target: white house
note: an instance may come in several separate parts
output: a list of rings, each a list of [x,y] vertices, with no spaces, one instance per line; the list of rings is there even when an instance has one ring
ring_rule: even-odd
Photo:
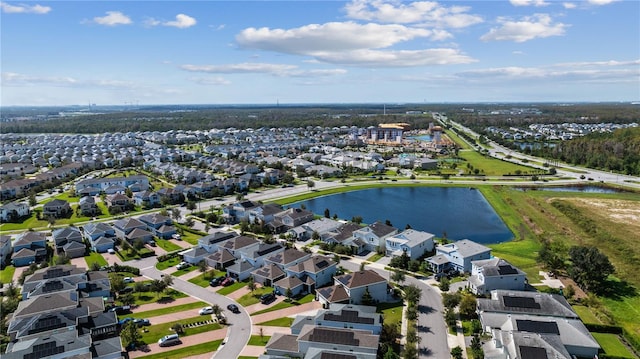
[[[9,222],[17,219],[31,214],[29,205],[25,202],[16,202],[12,203],[8,203],[4,205],[0,206],[0,222]]]
[[[389,237],[398,233],[398,229],[394,227],[390,226],[378,221],[377,221],[372,224],[359,230],[353,231],[353,236],[356,240],[359,239],[365,242],[365,248],[370,251],[375,251],[379,248],[385,248],[385,239]]]
[[[12,251],[11,237],[7,235],[0,235],[0,268],[4,268],[7,259],[10,255]]]
[[[372,270],[363,270],[334,277],[335,286],[317,289],[318,299],[325,307],[332,303],[355,304],[362,304],[363,295],[368,292],[373,303],[386,302],[388,297],[388,284],[386,280],[376,272]]]
[[[472,261],[487,259],[491,258],[491,249],[467,239],[463,239],[455,242],[436,246],[436,255],[425,259],[436,274],[448,271],[456,271],[461,273],[466,272],[471,272],[472,267],[471,264]]]
[[[412,261],[416,259],[428,252],[431,252],[434,248],[434,243],[433,239],[435,235],[430,233],[411,229],[407,229],[407,230],[387,238],[385,240],[386,255],[396,257],[406,253]]]
[[[496,257],[486,260],[472,261],[472,268],[471,275],[469,279],[469,286],[471,291],[477,295],[483,295],[493,290],[499,289],[510,290],[524,290],[527,282],[525,273],[505,260]]]

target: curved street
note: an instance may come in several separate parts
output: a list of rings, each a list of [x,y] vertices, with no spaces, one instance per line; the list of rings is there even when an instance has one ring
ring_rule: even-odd
[[[173,288],[195,298],[212,305],[217,303],[226,313],[228,326],[227,335],[218,350],[213,356],[215,358],[238,358],[248,342],[252,331],[252,321],[246,310],[236,302],[225,296],[213,292],[177,277],[173,277]],[[133,264],[140,269],[141,275],[153,279],[160,280],[164,274],[155,268],[155,256],[128,263]],[[234,314],[227,311],[226,308],[230,304],[236,304],[241,309],[239,314]],[[233,341],[228,339],[233,337]]]

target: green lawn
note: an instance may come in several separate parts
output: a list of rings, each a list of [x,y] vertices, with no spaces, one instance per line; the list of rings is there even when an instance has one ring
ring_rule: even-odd
[[[252,316],[265,313],[282,309],[300,305],[311,302],[315,297],[313,294],[309,294],[298,300],[294,300],[289,302],[285,301],[278,303],[270,307],[256,312],[251,314]]]
[[[218,270],[209,269],[206,273],[203,273],[193,278],[188,280],[188,281],[201,287],[205,287],[209,286],[209,281],[215,277],[222,276],[226,273]]]
[[[188,267],[183,269],[178,270],[172,273],[172,275],[178,277],[193,271],[198,270],[199,267],[194,265],[192,265]]]
[[[590,309],[589,307],[578,305],[571,306],[577,314],[578,314],[580,318],[584,323],[588,323],[601,324],[601,322],[593,313]]]
[[[381,254],[377,253],[375,254],[366,260],[370,262],[375,262],[384,257],[384,254]]]
[[[168,252],[172,252],[180,249],[183,247],[181,247],[169,240],[163,239],[156,239],[155,241],[159,247],[163,249]]]
[[[376,306],[377,308],[376,312],[383,314],[383,320],[385,324],[390,323],[395,323],[399,325],[402,320],[402,313],[404,305],[402,301],[392,303],[380,303]]]
[[[635,355],[629,351],[625,345],[621,341],[617,334],[603,333],[591,333],[594,338],[602,348],[607,355],[625,358],[635,358]]]
[[[520,165],[486,156],[483,155],[475,151],[470,150],[468,151],[460,151],[458,155],[474,167],[472,168],[484,170],[479,173],[489,176],[500,176],[508,174],[515,174],[518,169],[523,175],[527,174],[531,171],[537,172],[541,171],[534,168]],[[467,170],[466,164],[459,164],[459,168]]]
[[[140,357],[146,359],[180,359],[188,357],[207,353],[216,351],[222,342],[222,340],[216,340],[209,342],[203,343],[192,346],[186,347],[182,347],[178,349],[173,350]]]
[[[223,295],[227,295],[249,284],[247,283],[249,282],[244,282],[240,281],[240,282],[237,281],[232,284],[226,287],[224,287],[217,291],[218,294]]]
[[[204,302],[200,301],[196,302],[184,304],[172,306],[170,302],[168,303],[166,307],[153,310],[138,312],[130,313],[121,317],[131,317],[137,319],[151,318],[157,316],[164,315],[172,313],[180,312],[193,309],[198,309],[209,305]]]
[[[260,301],[260,297],[261,295],[273,292],[273,288],[271,287],[260,287],[262,288],[258,288],[251,293],[249,293],[239,298],[237,301],[239,304],[245,307],[254,304],[258,303]]]
[[[272,320],[256,324],[257,325],[268,326],[289,327],[291,326],[294,320],[294,318],[286,317],[281,317],[283,318],[279,318]]]
[[[10,283],[13,279],[14,274],[16,269],[13,265],[9,265],[4,268],[4,269],[0,271],[0,283],[6,284]]]
[[[156,269],[161,270],[161,271],[168,268],[176,265],[181,262],[181,259],[177,256],[165,261],[159,262],[156,265]]]
[[[135,299],[135,304],[140,305],[159,302],[160,301],[168,301],[172,299],[175,299],[187,297],[187,295],[181,292],[177,291],[173,289],[169,289],[162,293],[150,292],[136,292],[132,293]]]
[[[192,323],[202,322],[205,317],[194,317],[191,318],[170,322],[154,325],[152,320],[151,323],[152,325],[145,328],[148,332],[141,332],[142,336],[141,341],[148,344],[156,343],[161,338],[166,335],[174,333],[170,329],[173,325],[179,323],[185,326]],[[190,328],[184,328],[184,333],[179,336],[187,336],[201,333],[214,330],[221,329],[221,325],[217,323],[212,323]]]
[[[261,346],[265,346],[268,342],[270,338],[270,336],[263,336],[262,338],[258,335],[252,335],[249,340],[247,345]]]
[[[109,265],[108,264],[108,263],[101,254],[94,252],[90,252],[89,256],[85,256],[84,258],[87,264],[88,268],[92,268],[92,263],[97,263],[100,267]]]

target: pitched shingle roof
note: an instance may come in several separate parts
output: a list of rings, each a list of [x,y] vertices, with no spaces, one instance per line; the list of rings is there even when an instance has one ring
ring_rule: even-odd
[[[372,270],[362,270],[364,271],[359,271],[342,275],[334,278],[338,281],[344,285],[348,288],[355,288],[375,284],[375,283],[386,282],[386,280],[376,272]]]

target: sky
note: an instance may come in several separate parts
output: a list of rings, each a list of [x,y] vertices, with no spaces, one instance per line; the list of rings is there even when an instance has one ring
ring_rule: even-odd
[[[421,1],[356,0],[350,1],[0,1],[1,106],[204,104],[389,103],[522,102],[640,101],[640,1],[585,0]]]

